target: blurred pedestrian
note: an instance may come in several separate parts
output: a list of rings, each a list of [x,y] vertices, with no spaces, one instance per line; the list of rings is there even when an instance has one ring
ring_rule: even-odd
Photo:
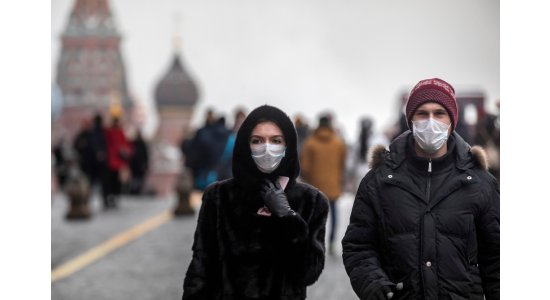
[[[105,135],[105,129],[103,123],[103,118],[98,112],[93,119],[93,126],[91,130],[91,146],[93,154],[92,153],[91,175],[92,173],[90,187],[97,183],[101,186],[100,187],[104,203],[105,204],[109,178],[107,163],[107,143]]]
[[[240,108],[236,110],[234,118],[234,124],[232,129],[227,137],[225,146],[220,159],[218,163],[218,180],[222,180],[227,179],[232,177],[232,159],[233,151],[237,133],[246,116],[244,109]]]
[[[184,151],[186,168],[187,166],[192,170],[194,181],[194,188],[202,192],[206,187],[218,179],[218,164],[223,152],[229,133],[225,126],[225,118],[216,118],[212,109],[208,109],[206,113],[206,121],[203,127],[199,129],[191,140],[187,140],[182,143],[182,148]]]
[[[494,177],[488,172],[483,149],[469,146],[455,131],[458,118],[458,109],[453,86],[442,80],[435,78],[420,81],[412,90],[406,106],[407,124],[413,131],[407,131],[393,141],[387,150],[383,147],[376,147],[373,151],[371,164],[372,168],[363,179],[357,193],[347,230],[343,240],[343,260],[353,288],[360,299],[483,299],[492,300],[500,298],[499,187]]]
[[[361,179],[368,170],[367,157],[369,149],[371,145],[371,140],[373,140],[373,120],[369,117],[365,117],[360,120],[360,126],[359,135],[357,143],[353,146],[352,153],[348,159],[346,169],[349,169],[348,183],[350,186],[349,190],[355,192],[359,185]]]
[[[107,174],[108,178],[106,187],[104,190],[104,208],[117,207],[118,199],[121,193],[123,184],[128,184],[130,177],[129,162],[133,153],[132,145],[126,137],[124,132],[121,128],[119,118],[113,118],[111,127],[105,129],[105,136],[107,147]]]
[[[64,137],[60,137],[54,145],[53,149],[53,153],[55,161],[55,173],[57,181],[59,188],[59,190],[63,190],[68,178],[69,174],[70,164],[71,164],[70,159],[70,149],[68,149],[68,146],[65,141]]]
[[[330,217],[331,223],[329,234],[329,254],[334,254],[334,241],[336,233],[338,220],[337,215],[336,202],[342,194],[344,179],[344,175],[346,164],[346,154],[347,150],[345,144],[333,129],[331,118],[324,115],[319,118],[319,126],[314,131],[311,136],[307,138],[304,144],[300,159],[302,167],[302,177],[304,181],[318,188],[328,197],[330,205]]]
[[[325,223],[328,210],[327,198],[316,189],[306,184],[295,182],[300,170],[297,149],[295,129],[289,117],[279,109],[266,105],[257,108],[248,115],[238,132],[233,153],[233,178],[210,185],[204,193],[193,245],[193,258],[187,271],[183,286],[183,299],[305,299],[307,286],[313,284],[318,278],[324,266],[324,253]]]
[[[78,163],[80,169],[84,175],[85,175],[91,185],[93,179],[93,175],[94,153],[92,145],[92,123],[89,119],[85,119],[83,123],[81,130],[77,134],[73,143],[73,147],[77,155]]]
[[[483,146],[487,153],[489,164],[489,170],[498,180],[500,177],[500,101],[497,101],[496,106],[498,110],[497,114],[488,113],[477,123],[476,144]]]
[[[302,153],[303,145],[305,141],[309,136],[311,132],[307,123],[304,118],[300,115],[296,115],[294,118],[294,124],[296,129],[298,142],[298,153]]]
[[[142,136],[141,130],[139,128],[136,132],[135,138],[132,140],[132,144],[133,154],[131,155],[130,164],[131,175],[130,186],[130,194],[137,195],[141,195],[143,192],[146,177],[149,167],[149,155],[148,146]]]

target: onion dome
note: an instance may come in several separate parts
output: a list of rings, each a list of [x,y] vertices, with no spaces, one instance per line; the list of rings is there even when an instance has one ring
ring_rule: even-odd
[[[157,103],[157,106],[192,106],[198,101],[198,88],[193,80],[186,71],[182,63],[178,54],[175,54],[171,67],[165,76],[161,79],[156,88],[155,93],[155,99]]]

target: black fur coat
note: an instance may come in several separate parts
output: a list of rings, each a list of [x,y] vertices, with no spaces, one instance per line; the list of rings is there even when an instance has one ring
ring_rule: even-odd
[[[299,171],[296,146],[296,134],[291,121],[282,111],[270,106],[263,106],[251,112],[240,128],[237,136],[233,157],[233,170],[234,178],[212,184],[204,192],[202,205],[199,215],[193,247],[193,258],[189,266],[183,286],[184,291],[182,299],[306,299],[306,286],[313,284],[318,278],[324,267],[325,247],[325,226],[328,209],[327,199],[319,190],[309,185],[296,182]],[[287,146],[286,154],[279,167],[271,174],[260,173],[250,155],[248,139],[255,125],[264,120],[273,121],[282,129]],[[259,193],[260,181],[264,178],[275,179],[278,175],[291,178],[285,190],[290,206],[298,214],[278,219],[257,214],[264,205]]]

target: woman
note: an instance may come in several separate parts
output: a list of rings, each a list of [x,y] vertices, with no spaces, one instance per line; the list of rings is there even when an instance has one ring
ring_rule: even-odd
[[[183,286],[184,291],[182,299],[306,299],[306,286],[313,284],[318,278],[324,266],[325,225],[328,209],[328,200],[320,191],[310,185],[295,182],[300,170],[297,151],[296,132],[290,118],[282,111],[274,107],[265,105],[257,108],[248,115],[238,132],[233,153],[233,178],[212,184],[204,192],[202,206],[199,214],[193,249],[193,258],[189,266]]]

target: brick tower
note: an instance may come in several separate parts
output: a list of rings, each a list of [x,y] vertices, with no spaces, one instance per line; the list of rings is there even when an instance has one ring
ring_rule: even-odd
[[[62,113],[54,125],[55,135],[63,135],[67,140],[71,141],[85,119],[89,119],[98,112],[104,115],[106,122],[109,115],[122,115],[122,122],[128,124],[132,102],[128,92],[124,64],[119,48],[121,37],[115,25],[115,21],[108,4],[108,0],[75,0],[67,25],[61,37],[62,43],[61,53],[57,68],[57,76],[56,81],[62,92],[64,101]]]

